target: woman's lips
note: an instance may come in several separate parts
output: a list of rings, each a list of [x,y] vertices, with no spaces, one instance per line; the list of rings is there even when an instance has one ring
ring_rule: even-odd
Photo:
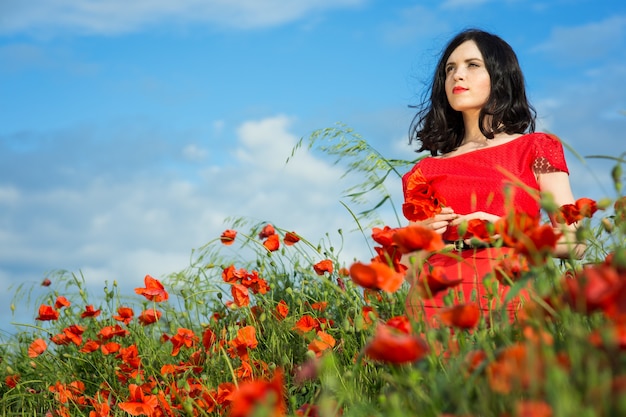
[[[463,92],[468,90],[467,88],[461,87],[454,87],[452,91],[454,95],[455,94],[459,94]]]

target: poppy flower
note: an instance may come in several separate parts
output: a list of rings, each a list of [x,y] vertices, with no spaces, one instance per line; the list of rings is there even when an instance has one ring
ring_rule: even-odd
[[[327,272],[332,275],[333,269],[333,264],[331,260],[325,259],[313,265],[313,268],[317,275],[323,276],[325,272]]]
[[[483,242],[487,242],[491,240],[492,234],[490,227],[491,223],[489,221],[480,219],[470,219],[467,224],[467,232],[465,238],[473,237]]]
[[[594,200],[587,198],[580,198],[573,204],[567,204],[560,207],[559,212],[556,217],[557,221],[569,225],[577,222],[585,218],[591,218],[598,209],[597,204]]]
[[[457,305],[443,309],[438,314],[438,318],[443,324],[463,329],[470,329],[476,327],[480,319],[480,309],[474,302],[469,304]]]
[[[171,338],[170,341],[174,347],[170,356],[175,356],[179,354],[180,348],[184,346],[188,348],[192,347],[198,342],[198,338],[192,330],[184,328],[179,328],[176,335]]]
[[[117,324],[113,326],[106,326],[101,329],[98,334],[99,340],[109,340],[116,336],[125,337],[131,333]]]
[[[158,398],[154,395],[145,395],[141,386],[134,384],[129,384],[129,394],[128,401],[118,403],[117,406],[124,411],[134,416],[145,415],[153,415],[158,405]]]
[[[268,238],[268,237],[276,234],[275,228],[274,228],[272,224],[267,224],[261,231],[258,236],[259,236],[259,239],[264,239]]]
[[[233,297],[234,303],[239,307],[244,307],[250,305],[250,299],[248,289],[244,286],[240,284],[233,284],[231,287],[231,293]]]
[[[220,239],[221,243],[227,246],[232,245],[234,242],[237,234],[237,230],[227,229],[221,234]]]
[[[314,329],[321,330],[320,322],[315,318],[307,314],[305,314],[297,321],[292,330],[296,330],[300,333],[306,333]]]
[[[154,278],[147,274],[144,279],[145,288],[135,288],[136,293],[143,296],[150,301],[159,302],[165,301],[169,299],[169,294],[165,290],[163,286],[160,281]]]
[[[30,344],[30,345],[28,349],[28,355],[30,358],[34,358],[39,356],[40,355],[46,350],[47,346],[46,342],[42,339],[40,338],[35,340]]]
[[[376,242],[380,244],[385,247],[391,246],[393,243],[393,236],[397,229],[396,228],[392,228],[388,226],[384,226],[384,228],[382,229],[376,227],[372,228],[372,239]]]
[[[427,180],[418,168],[404,181],[403,188],[405,199],[402,208],[403,214],[408,220],[413,221],[425,220],[440,212],[445,202],[436,192],[433,186]]]
[[[363,352],[366,356],[376,361],[397,364],[410,363],[420,360],[425,357],[429,350],[425,341],[416,336],[404,333],[384,324],[378,324],[373,337],[365,346]]]
[[[280,243],[279,236],[275,234],[268,236],[266,240],[263,242],[263,246],[270,252],[276,251],[280,248]]]
[[[215,333],[209,328],[208,327],[203,331],[202,338],[202,343],[203,347],[207,350],[209,350],[212,345],[217,341],[217,337]]]
[[[46,305],[41,305],[39,308],[39,313],[37,317],[36,316],[36,320],[42,321],[46,321],[57,320],[59,317],[59,311],[55,310],[52,306]]]
[[[329,334],[323,331],[318,331],[316,334],[316,338],[311,341],[308,346],[308,349],[315,353],[319,357],[325,351],[333,348],[336,344],[336,340]]]
[[[106,355],[116,353],[121,349],[121,345],[119,343],[115,342],[107,342],[109,343],[102,344],[100,347],[103,354]]]
[[[139,315],[138,319],[141,325],[147,325],[152,324],[156,322],[160,319],[162,314],[160,311],[152,309],[148,309],[144,311]]]
[[[462,282],[462,277],[450,279],[445,273],[445,268],[438,266],[434,266],[431,270],[421,277],[417,284],[416,288],[421,297],[429,299],[433,297],[440,292],[452,287],[456,286]]]
[[[80,350],[81,353],[90,353],[94,352],[100,348],[101,344],[99,341],[93,340],[88,340],[83,346]]]
[[[15,388],[19,382],[21,378],[22,377],[18,374],[13,374],[5,377],[5,384],[10,388]]]
[[[411,323],[407,316],[401,315],[403,316],[395,316],[391,318],[386,321],[386,325],[393,328],[398,330],[406,334],[410,334],[412,330],[411,327]]]
[[[272,380],[251,380],[240,384],[238,388],[232,392],[230,404],[227,417],[248,417],[254,415],[258,408],[263,407],[264,415],[276,417],[285,415],[287,408],[284,391],[283,374],[279,367],[275,372]]]
[[[522,417],[553,417],[553,410],[551,406],[547,402],[543,401],[521,400],[516,403],[515,408],[515,416]]]
[[[385,263],[375,261],[368,264],[364,264],[360,262],[354,263],[350,268],[350,276],[355,283],[364,288],[378,290],[383,290],[392,293],[398,290],[404,282],[404,274],[398,272],[394,269],[390,267]]]
[[[58,296],[56,300],[55,301],[55,306],[57,309],[61,309],[63,307],[68,307],[72,304],[71,303],[66,297],[62,296]]]
[[[420,250],[424,250],[432,252],[443,249],[445,245],[441,236],[441,235],[432,230],[419,225],[409,225],[409,226],[397,229],[392,238],[393,239],[393,243],[398,249],[400,253],[405,254]]]
[[[275,311],[275,316],[279,321],[285,319],[287,316],[289,312],[289,308],[287,304],[284,300],[281,300],[277,305]]]
[[[113,316],[113,319],[124,323],[125,324],[129,324],[132,320],[134,313],[133,309],[128,307],[119,307],[117,311],[118,311],[118,315]]]
[[[525,273],[529,271],[529,265],[526,257],[515,253],[511,254],[511,255],[503,257],[495,267],[493,273],[496,279],[502,284],[508,285],[512,282],[516,282],[520,280]]]
[[[87,305],[84,312],[82,313],[81,314],[81,318],[93,317],[97,317],[101,314],[101,310],[100,309],[96,310],[93,305]]]
[[[71,326],[64,328],[63,332],[71,342],[78,346],[82,343],[82,335],[86,329],[79,325],[71,325]]]
[[[313,310],[316,310],[322,312],[327,309],[328,303],[329,302],[324,301],[322,302],[316,302],[310,305]]]
[[[239,356],[243,360],[247,360],[248,356],[247,349],[252,349],[257,347],[258,343],[256,336],[256,329],[252,326],[246,326],[237,330],[237,336],[232,340],[229,343],[230,348],[228,350],[229,354],[231,354],[231,357]]]
[[[300,241],[300,237],[293,232],[286,232],[283,241],[286,246],[291,246]]]

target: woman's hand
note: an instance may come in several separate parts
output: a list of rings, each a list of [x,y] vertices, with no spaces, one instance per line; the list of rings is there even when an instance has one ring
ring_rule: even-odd
[[[463,223],[473,219],[477,219],[487,221],[493,223],[495,223],[500,217],[496,215],[482,211],[478,211],[463,215],[458,215],[451,223],[452,226],[458,226]]]
[[[421,221],[413,223],[432,230],[439,234],[443,234],[447,229],[449,225],[459,217],[459,215],[455,213],[452,208],[448,207],[443,207],[440,213],[431,218]]]

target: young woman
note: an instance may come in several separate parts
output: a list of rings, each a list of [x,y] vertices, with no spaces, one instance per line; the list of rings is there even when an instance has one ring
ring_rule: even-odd
[[[481,30],[471,29],[460,33],[448,43],[437,65],[427,99],[419,108],[410,128],[410,140],[421,144],[417,151],[430,151],[430,156],[423,158],[402,178],[406,204],[414,199],[415,181],[425,181],[445,204],[438,214],[414,222],[440,233],[445,241],[456,245],[456,250],[446,254],[435,254],[424,260],[414,259],[407,275],[411,285],[406,304],[408,314],[418,319],[435,320],[439,309],[444,306],[443,294],[426,298],[416,283],[437,268],[451,280],[462,279],[462,283],[454,289],[454,303],[477,302],[485,311],[502,301],[506,289],[502,288],[495,295],[486,287],[483,280],[506,257],[513,253],[511,247],[471,247],[468,240],[459,239],[459,227],[474,219],[494,223],[513,211],[526,214],[533,218],[540,218],[540,207],[535,190],[551,194],[557,206],[574,203],[563,148],[557,137],[543,133],[534,133],[536,112],[527,100],[523,75],[513,48],[499,37]],[[584,247],[573,241],[574,224],[558,240],[553,257],[581,257]],[[506,306],[511,312],[518,307],[517,302]],[[410,209],[404,213],[412,221]]]

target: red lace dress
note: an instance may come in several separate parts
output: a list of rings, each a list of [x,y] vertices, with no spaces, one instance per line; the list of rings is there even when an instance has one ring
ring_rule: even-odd
[[[407,182],[412,175],[419,171],[445,201],[445,205],[452,208],[456,214],[465,214],[482,211],[503,217],[507,206],[536,217],[540,215],[540,207],[537,198],[522,188],[520,184],[539,191],[535,173],[568,172],[561,142],[556,137],[543,133],[529,133],[502,144],[477,150],[456,156],[444,157],[427,157],[417,163],[403,178],[403,187],[406,199]],[[512,251],[510,247],[456,250],[451,254],[434,254],[427,259],[421,274],[427,273],[427,267],[442,266],[449,279],[463,278],[461,285],[453,288],[454,303],[477,302],[483,311],[500,307],[507,288],[503,285],[496,289],[497,296],[483,284],[483,278],[490,273],[502,258]],[[412,284],[406,300],[407,314],[415,319],[425,319],[430,323],[435,323],[438,310],[444,306],[444,297],[448,291],[440,293],[429,299],[419,296],[416,286]],[[457,230],[449,228],[443,235],[444,240],[454,241],[458,239]],[[519,298],[505,306],[511,316],[519,306]]]

